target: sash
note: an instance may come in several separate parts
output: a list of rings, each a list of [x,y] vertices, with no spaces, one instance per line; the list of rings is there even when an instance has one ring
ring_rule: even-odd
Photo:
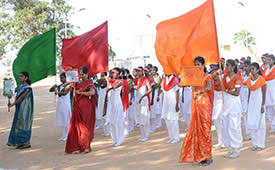
[[[109,83],[111,86],[112,87],[113,87],[120,83],[122,81],[120,80],[116,81],[115,79],[109,79]]]
[[[264,75],[265,80],[268,81],[275,79],[275,64],[272,68],[272,70],[267,74],[269,75],[266,75],[267,69],[265,70]]]
[[[123,85],[121,91],[121,99],[123,106],[123,110],[126,111],[129,107],[129,85],[127,80],[122,80],[122,79],[120,80],[110,79],[109,82],[112,88],[113,87],[114,87],[121,82],[123,82]]]
[[[142,87],[148,83],[150,84],[150,82],[148,78],[144,77],[142,77],[139,81],[137,85],[137,87],[138,89]],[[151,106],[150,101],[150,95],[149,93],[147,97],[148,99],[148,103],[149,111],[151,111],[151,107],[150,104]],[[146,87],[147,92],[148,90],[147,85]]]
[[[144,77],[142,77],[139,81],[137,85],[138,87],[138,89],[147,84],[148,82],[150,85],[150,82],[148,78]]]
[[[260,68],[260,70],[261,70],[263,75],[264,75],[266,70],[267,70],[268,66],[264,68],[264,66],[263,64]]]
[[[260,88],[265,85],[266,88],[266,82],[264,78],[262,76],[258,77],[258,78],[254,85],[251,84],[252,79],[251,81],[252,76],[250,76],[247,82],[247,85],[250,90],[254,91]]]
[[[226,89],[230,90],[235,89],[236,84],[237,85],[241,85],[241,80],[239,75],[238,74],[234,74],[236,75],[228,82],[227,83],[226,79],[228,75],[229,74],[225,74],[223,78],[223,84]]]
[[[129,102],[129,84],[127,80],[121,80],[123,83],[121,98],[122,99],[123,107],[124,112],[126,112],[130,105]]]
[[[241,81],[242,85],[247,85],[247,80],[253,76],[251,74],[245,82],[243,78],[244,76],[244,74],[241,74]]]
[[[138,78],[134,78],[133,81],[135,85],[136,87],[138,83]]]
[[[166,91],[168,91],[175,87],[175,86],[179,84],[179,79],[175,76],[173,76],[171,80],[168,84],[166,84],[167,78],[166,76],[163,80],[163,89]]]
[[[17,90],[16,99],[20,97],[25,91],[25,90],[30,89],[31,89],[31,86],[28,84],[24,85],[21,85],[17,87]]]
[[[221,89],[222,85],[221,81],[218,81],[214,83],[214,90],[217,91],[222,91],[222,87]]]
[[[65,92],[66,87],[70,84],[64,83],[66,84],[62,84],[57,87],[58,92]],[[62,90],[61,91],[61,86],[64,85]]]
[[[155,83],[155,81],[153,77],[152,76],[148,78],[150,83],[151,84]]]

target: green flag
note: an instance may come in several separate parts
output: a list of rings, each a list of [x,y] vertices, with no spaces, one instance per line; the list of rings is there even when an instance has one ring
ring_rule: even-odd
[[[55,28],[43,34],[33,37],[26,43],[23,46],[20,50],[16,58],[13,63],[13,73],[16,80],[17,84],[20,84],[19,75],[20,77],[20,72],[25,71],[29,72],[31,82],[33,83],[45,78],[49,75],[56,75],[56,37]]]

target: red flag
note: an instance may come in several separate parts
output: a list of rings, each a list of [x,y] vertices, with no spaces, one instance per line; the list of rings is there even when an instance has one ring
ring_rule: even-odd
[[[161,22],[157,25],[157,34],[156,38],[155,47],[156,55],[160,63],[164,69],[164,73],[169,75],[173,73],[180,74],[180,68],[184,66],[193,66],[195,57],[202,56],[206,60],[206,64],[210,64],[215,63],[219,61],[219,56],[217,36],[213,0],[207,0],[206,2],[197,8],[179,17],[168,20]]]
[[[89,76],[99,73],[108,71],[108,30],[107,21],[94,29],[79,36],[69,39],[63,39],[62,54],[63,59],[62,60],[62,65],[64,70],[74,69],[78,69],[83,66],[86,66],[89,70]]]

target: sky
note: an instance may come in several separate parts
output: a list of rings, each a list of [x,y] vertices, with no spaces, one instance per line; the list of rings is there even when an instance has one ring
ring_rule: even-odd
[[[86,9],[71,15],[68,18],[70,22],[76,26],[74,30],[77,35],[81,35],[108,20],[109,38],[109,42],[116,54],[117,59],[124,59],[140,56],[151,56],[149,62],[160,66],[155,55],[154,47],[156,31],[156,26],[159,22],[182,15],[204,3],[207,0],[67,0],[69,4],[73,6],[77,10],[84,8]],[[267,52],[275,54],[275,47],[274,43],[275,37],[275,25],[274,18],[275,14],[274,10],[275,4],[275,0],[214,0],[215,11],[219,46],[227,45],[231,45],[230,51],[224,51],[220,48],[221,57],[230,58],[239,58],[250,55],[249,50],[233,44],[233,34],[243,29],[250,31],[256,38],[257,45],[254,47],[255,55],[258,57]],[[238,2],[241,2],[245,5],[243,6]],[[3,69],[1,66],[0,71]],[[138,65],[141,63],[135,63]]]
[[[201,5],[206,0],[68,0],[69,4],[77,9],[86,8],[69,17],[69,22],[80,28],[75,28],[76,35],[80,35],[90,30],[108,20],[109,36],[109,43],[117,55],[117,58],[125,59],[129,57],[150,55],[154,57],[154,44],[156,31],[154,27],[161,21],[179,16]],[[246,29],[252,33],[256,38],[256,44],[257,55],[260,55],[264,52],[275,52],[275,48],[273,45],[275,25],[273,21],[275,14],[273,11],[275,4],[275,0],[214,0],[215,11],[218,35],[219,46],[226,45],[232,45],[234,32]],[[233,44],[232,51],[228,55],[232,55],[232,58],[239,58],[249,52]],[[237,2],[243,2],[243,6]]]

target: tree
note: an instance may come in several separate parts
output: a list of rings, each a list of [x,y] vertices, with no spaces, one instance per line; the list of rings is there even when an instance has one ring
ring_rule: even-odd
[[[108,44],[109,54],[109,60],[113,61],[115,56],[116,56],[116,55],[111,46],[109,45]]]
[[[6,54],[7,50],[10,46],[10,50],[18,50],[22,47],[24,43],[32,37],[43,33],[55,27],[57,35],[57,55],[60,56],[61,55],[60,51],[62,44],[62,38],[64,38],[65,32],[65,24],[67,24],[67,31],[68,37],[72,37],[76,35],[73,32],[73,25],[64,21],[64,16],[66,16],[73,12],[74,9],[64,0],[52,0],[51,2],[46,0],[0,0],[0,5],[1,9],[0,14],[1,19],[0,20],[0,57]]]
[[[234,33],[234,44],[240,44],[238,45],[244,46],[244,47],[249,49],[249,51],[253,53],[252,50],[252,46],[256,45],[256,39],[257,38],[253,37],[252,33],[248,32],[250,31],[244,30],[239,31],[241,32]]]

